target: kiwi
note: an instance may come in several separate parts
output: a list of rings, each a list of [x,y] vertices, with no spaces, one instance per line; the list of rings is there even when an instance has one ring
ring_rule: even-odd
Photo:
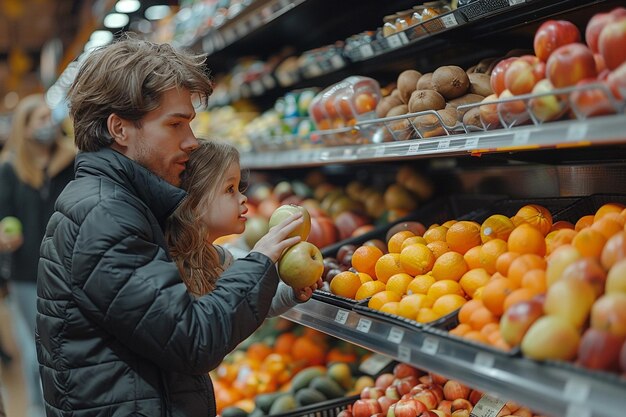
[[[416,90],[412,94],[409,102],[408,109],[410,113],[414,113],[427,110],[437,110],[445,108],[446,103],[444,98],[437,91],[431,90]]]
[[[432,90],[434,89],[432,85],[432,77],[433,73],[427,73],[422,75],[417,82],[416,89],[417,90]]]
[[[476,71],[477,65],[474,65],[470,67],[466,70],[466,72],[468,75],[474,73]]]
[[[469,89],[470,93],[476,94],[485,97],[493,93],[490,82],[490,76],[482,73],[478,73],[474,72],[476,73],[469,74],[470,87]]]
[[[484,128],[480,116],[480,111],[479,107],[475,107],[466,112],[463,117],[463,123],[468,127],[472,126],[478,128],[482,131]]]
[[[376,113],[379,118],[385,117],[391,108],[403,104],[401,100],[396,96],[391,95],[381,99],[379,103],[376,108]]]
[[[483,73],[483,74],[487,73],[487,72],[491,65],[493,61],[499,59],[494,57],[490,57],[484,59],[480,61],[479,62],[475,67],[474,73]]]
[[[467,93],[470,83],[467,73],[461,68],[457,66],[443,66],[434,71],[432,79],[432,83],[435,90],[441,94],[447,100],[459,97]]]
[[[390,117],[403,115],[408,113],[408,109],[407,105],[403,104],[401,104],[393,107],[387,112],[386,117]]]
[[[448,101],[445,108],[452,108],[457,109],[457,107],[464,105],[480,102],[485,98],[481,95],[469,93],[462,96]],[[466,109],[462,109],[458,111],[462,116],[468,110]]]
[[[398,76],[397,83],[398,89],[403,103],[408,104],[411,94],[415,91],[416,87],[418,81],[422,75],[421,73],[415,70],[405,70]]]

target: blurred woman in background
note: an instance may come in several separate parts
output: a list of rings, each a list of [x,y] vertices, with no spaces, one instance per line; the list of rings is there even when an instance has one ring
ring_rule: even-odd
[[[3,270],[8,271],[9,295],[16,338],[21,354],[30,406],[39,408],[42,412],[29,415],[43,414],[43,402],[35,346],[36,284],[40,244],[57,198],[67,183],[73,179],[73,163],[76,152],[71,139],[64,137],[58,124],[53,122],[50,109],[40,93],[22,98],[13,115],[10,135],[0,155],[0,253],[5,263]],[[6,217],[16,217],[21,224],[21,233],[16,231],[14,219],[11,234],[1,225]]]

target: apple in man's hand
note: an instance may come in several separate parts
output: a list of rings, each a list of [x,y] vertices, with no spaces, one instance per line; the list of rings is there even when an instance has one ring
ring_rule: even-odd
[[[282,255],[278,262],[278,272],[281,280],[293,288],[298,289],[309,287],[316,283],[323,273],[324,267],[322,254],[316,246],[308,242],[301,241],[285,251]]]
[[[12,237],[19,236],[22,232],[22,224],[19,219],[13,216],[8,216],[3,218],[0,222],[0,231],[8,237]]]
[[[301,212],[303,216],[303,224],[287,236],[289,237],[300,236],[303,242],[307,239],[311,229],[311,220],[310,215],[306,208],[294,204],[284,205],[277,208],[270,217],[269,224],[270,229],[297,212]]]

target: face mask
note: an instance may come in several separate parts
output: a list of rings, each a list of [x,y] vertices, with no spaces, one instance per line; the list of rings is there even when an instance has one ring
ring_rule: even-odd
[[[42,127],[35,130],[33,134],[33,139],[38,143],[42,145],[50,146],[55,142],[58,137],[59,133],[58,127],[55,125],[47,125],[49,126]]]

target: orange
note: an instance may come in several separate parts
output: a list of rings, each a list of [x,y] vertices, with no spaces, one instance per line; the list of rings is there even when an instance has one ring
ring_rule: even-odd
[[[489,344],[489,341],[487,337],[479,331],[474,330],[466,333],[463,337],[469,340],[479,343],[485,344]]]
[[[440,224],[436,223],[434,223],[430,225],[427,230],[430,230],[440,226]]]
[[[617,213],[611,212],[612,213],[607,213],[601,217],[603,218],[601,219],[610,219],[616,221],[622,225],[623,227],[626,223],[626,217],[622,216],[622,214],[621,213]]]
[[[421,244],[426,245],[427,243],[425,239],[421,236],[413,236],[404,240],[401,246],[400,254],[404,248],[410,245],[418,243]]]
[[[275,341],[274,346],[274,352],[284,355],[291,353],[291,347],[294,342],[297,338],[295,334],[289,332],[283,333],[278,336]]]
[[[480,267],[484,268],[489,274],[493,274],[497,271],[496,264],[499,257],[506,252],[507,252],[508,246],[507,242],[501,239],[492,239],[482,245],[479,255]]]
[[[384,283],[386,283],[389,278],[395,274],[405,272],[401,265],[399,253],[389,253],[380,257],[376,263],[375,268],[375,274],[376,278]]]
[[[492,333],[497,332],[499,333],[500,327],[499,323],[487,323],[480,331],[482,334],[489,338],[489,337]]]
[[[511,217],[510,218],[510,219],[514,225],[516,227],[522,224],[526,223],[524,219],[522,217],[515,215]]]
[[[354,299],[356,293],[361,285],[361,281],[359,277],[356,273],[349,271],[344,271],[334,276],[330,283],[330,291],[334,294],[344,297]]]
[[[515,227],[514,223],[507,217],[499,214],[496,214],[489,217],[482,223],[480,232],[481,239],[483,243],[487,242],[493,239],[500,239],[506,241],[512,231]]]
[[[420,308],[420,309],[416,318],[416,321],[422,323],[428,323],[436,320],[440,318],[431,308]]]
[[[442,280],[436,282],[432,284],[428,290],[427,295],[428,298],[434,301],[440,297],[447,294],[456,294],[462,296],[466,295],[461,286],[458,282],[451,280]]]
[[[507,278],[498,278],[490,281],[484,288],[482,295],[482,301],[484,305],[490,312],[496,316],[501,316],[504,312],[504,302],[507,296],[519,287],[511,280]]]
[[[361,300],[372,296],[377,293],[385,290],[386,288],[385,284],[379,281],[370,281],[362,284],[357,291],[354,298],[357,300]]]
[[[470,315],[469,324],[474,330],[479,331],[488,323],[497,323],[498,319],[486,307],[482,306],[473,311]]]
[[[400,316],[413,320],[417,319],[417,315],[426,297],[424,294],[413,294],[403,297],[399,302],[397,314]]]
[[[402,244],[407,238],[416,236],[414,233],[408,230],[404,230],[398,232],[391,236],[387,243],[388,247],[388,253],[400,253]]]
[[[446,280],[446,279],[458,281],[468,269],[468,267],[462,255],[459,253],[451,251],[452,252],[446,252],[436,259],[432,269],[432,275],[437,280]]]
[[[609,218],[605,214],[605,216],[595,221],[591,226],[592,229],[598,231],[603,234],[606,239],[608,239],[617,233],[623,231],[623,226],[619,221],[613,220]]]
[[[507,311],[511,306],[518,303],[522,301],[527,301],[531,299],[536,295],[534,291],[530,289],[526,288],[518,288],[510,293],[505,299],[503,305],[503,311]]]
[[[604,216],[609,213],[620,213],[626,208],[623,204],[617,203],[609,203],[602,205],[596,212],[593,219],[596,221],[600,219]]]
[[[368,303],[368,307],[375,310],[379,310],[385,303],[392,302],[397,302],[401,300],[401,295],[393,291],[389,291],[385,290],[377,293],[373,295],[370,299]]]
[[[464,255],[468,250],[481,244],[480,227],[476,223],[468,221],[458,221],[449,228],[446,234],[446,241],[450,249]]]
[[[590,227],[593,223],[594,219],[594,215],[587,215],[582,217],[576,222],[575,227],[575,231],[579,231],[587,227]]]
[[[407,294],[427,294],[428,290],[432,284],[436,281],[432,275],[417,275],[409,284],[407,288]]]
[[[429,248],[423,244],[417,243],[404,247],[400,254],[400,262],[403,269],[409,274],[414,276],[424,274],[431,270],[435,262],[435,256]]]
[[[472,330],[471,326],[469,326],[469,324],[461,323],[455,327],[456,328],[450,330],[449,333],[456,336],[462,336]]]
[[[462,323],[469,324],[470,320],[471,314],[478,309],[484,307],[482,301],[473,299],[468,301],[461,307],[459,311],[458,318],[459,322]]]
[[[550,233],[546,238],[546,254],[551,254],[557,248],[561,246],[566,244],[570,244],[578,232],[574,230],[570,229],[562,229]],[[553,237],[549,239],[547,237],[554,233]]]
[[[298,338],[294,343],[292,347],[291,354],[292,358],[296,361],[302,360],[309,365],[322,365],[325,359],[326,349],[324,345],[311,338],[302,336]]]
[[[480,251],[482,247],[483,246],[475,246],[469,250],[464,254],[464,258],[467,264],[469,269],[479,268],[481,267],[480,262]]]
[[[509,251],[502,254],[497,258],[496,265],[496,272],[497,272],[504,276],[507,276],[509,267],[513,260],[520,256],[520,254],[516,252],[511,252]]]
[[[609,270],[618,262],[625,258],[626,258],[626,232],[620,232],[609,239],[605,245],[602,251],[601,256],[601,263],[605,270]]]
[[[437,299],[434,303],[432,309],[438,316],[442,317],[459,309],[462,305],[466,303],[466,299],[464,297],[457,294],[445,294]]]
[[[456,223],[457,223],[457,220],[448,220],[442,224],[442,226],[450,228],[450,227]]]
[[[533,253],[541,256],[545,255],[546,249],[546,245],[544,235],[536,228],[527,223],[524,223],[514,229],[511,233],[508,240],[508,251],[517,252],[521,254],[528,253]]]
[[[552,231],[560,230],[565,229],[569,229],[574,230],[575,225],[568,221],[561,220],[554,223],[553,224],[551,230]]]
[[[408,285],[412,280],[414,278],[406,273],[399,273],[394,275],[389,278],[386,284],[386,290],[391,291],[397,292],[398,294],[402,295],[406,294]]]
[[[482,287],[480,287],[474,291],[473,298],[475,300],[481,300],[482,298],[482,292],[484,288],[484,286]],[[492,278],[493,280],[493,277]]]
[[[546,269],[531,269],[524,274],[522,278],[521,285],[522,288],[530,289],[532,291],[536,294],[545,294],[547,290],[547,286]]]
[[[362,284],[366,282],[373,281],[373,278],[368,274],[361,272],[357,272],[357,274]]]
[[[534,254],[524,254],[514,259],[509,268],[507,276],[517,287],[521,286],[522,279],[525,273],[533,269],[541,269],[545,270],[547,266],[546,260],[542,257]]]
[[[589,227],[587,227],[579,231],[572,241],[572,245],[576,248],[583,257],[593,257],[599,260],[602,252],[602,251],[608,239],[600,232]]]
[[[395,315],[398,315],[399,306],[399,302],[395,301],[391,302],[388,302],[382,305],[379,311],[382,312]]]
[[[383,256],[383,252],[378,247],[372,246],[360,246],[353,253],[351,262],[353,267],[359,272],[365,273],[371,276],[371,277],[375,276],[375,265],[379,258]]]
[[[246,356],[257,361],[262,362],[269,354],[273,353],[273,349],[266,344],[262,342],[257,342],[250,344],[246,352]]]
[[[541,232],[542,236],[544,236],[548,234],[552,227],[553,219],[548,209],[540,205],[534,204],[528,204],[519,209],[515,216],[522,218],[526,222]]]
[[[442,241],[435,241],[428,244],[427,245],[428,248],[432,251],[435,256],[435,258],[438,258],[443,254],[450,251],[450,249],[446,242]]]
[[[479,288],[487,284],[492,276],[484,269],[480,268],[470,270],[463,275],[459,281],[459,283],[466,294],[472,297],[475,291]]]
[[[448,228],[444,226],[436,226],[436,227],[429,229],[425,232],[423,236],[426,241],[430,243],[437,241],[446,241],[446,236]]]

